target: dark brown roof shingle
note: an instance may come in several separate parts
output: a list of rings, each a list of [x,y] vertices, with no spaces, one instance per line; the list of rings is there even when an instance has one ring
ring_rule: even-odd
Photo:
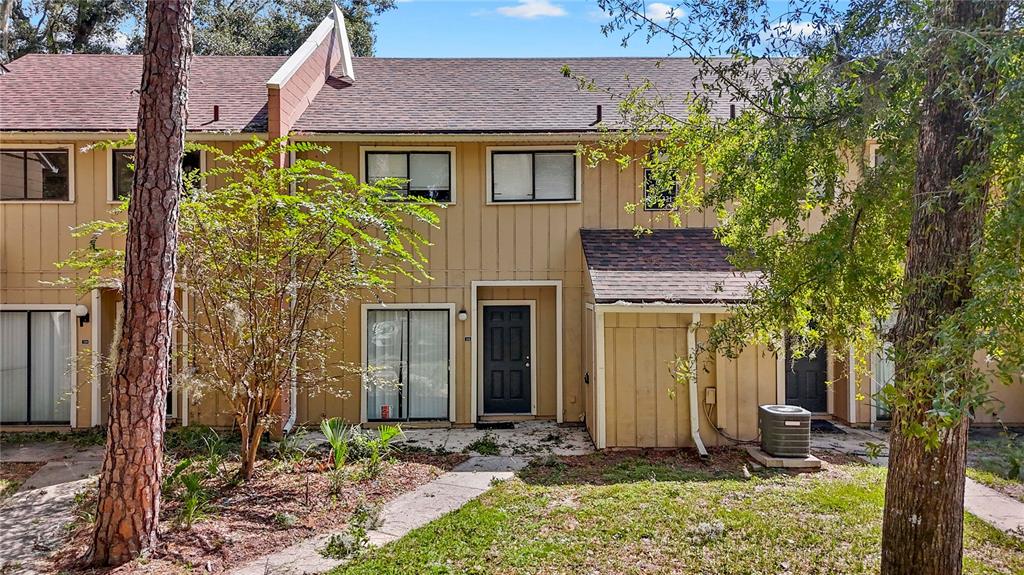
[[[635,303],[736,303],[748,299],[750,285],[761,277],[760,272],[741,272],[727,260],[730,250],[714,237],[713,230],[700,228],[656,229],[639,236],[631,229],[581,229],[581,236],[596,303],[630,302]]]
[[[471,133],[542,132],[565,133],[595,131],[596,107],[602,104],[604,124],[615,128],[620,118],[616,99],[606,92],[580,90],[575,80],[562,76],[564,66],[616,94],[623,94],[649,79],[667,104],[668,112],[684,116],[697,68],[690,59],[676,58],[445,58],[354,58],[355,78],[351,84],[336,77],[330,78],[295,126],[295,130],[307,132],[378,133]],[[727,118],[730,104],[724,100],[715,104],[715,114]]]
[[[137,126],[138,92],[141,81],[142,57],[130,55],[66,54],[29,54],[6,65],[9,72],[0,76],[0,131],[133,131]],[[286,57],[242,56],[198,56],[193,59],[190,78],[188,130],[193,131],[238,131],[261,132],[266,130],[267,81],[285,61]],[[213,105],[219,105],[219,121],[213,122]]]

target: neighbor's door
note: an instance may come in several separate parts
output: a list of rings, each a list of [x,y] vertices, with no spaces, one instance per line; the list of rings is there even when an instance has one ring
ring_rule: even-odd
[[[532,405],[531,390],[531,351],[530,306],[521,305],[484,306],[484,339],[483,380],[484,414],[530,414]]]
[[[800,406],[814,413],[823,413],[827,411],[827,355],[825,347],[821,347],[796,360],[792,359],[791,352],[787,349],[786,367],[786,404]]]

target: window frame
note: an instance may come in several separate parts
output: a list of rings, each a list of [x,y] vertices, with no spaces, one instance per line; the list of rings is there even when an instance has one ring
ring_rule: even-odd
[[[642,199],[643,211],[652,212],[668,212],[675,211],[675,202],[678,197],[680,186],[678,180],[673,183],[672,196],[671,201],[667,203],[662,207],[653,207],[648,203],[650,181],[649,174],[652,171],[650,167],[644,166],[643,168]]]
[[[409,162],[408,156],[415,153],[430,154],[448,154],[449,160],[449,190],[450,200],[437,202],[444,205],[455,205],[457,201],[456,147],[452,146],[359,146],[359,181],[363,184],[369,184],[368,177],[368,156],[372,153],[397,154],[405,154]],[[420,196],[408,195],[403,198],[398,198],[394,201],[414,201],[418,199],[426,199]]]
[[[575,146],[491,146],[486,148],[486,205],[525,205],[534,204],[545,205],[582,203],[582,169],[581,158]],[[538,154],[562,154],[567,152],[572,154],[574,160],[573,165],[573,191],[574,197],[570,199],[536,199],[536,173],[535,160],[531,161],[533,166],[531,175],[534,198],[519,200],[494,200],[494,176],[493,161],[495,154],[530,154],[534,157]]]
[[[33,312],[67,312],[69,324],[69,348],[73,353],[68,359],[70,393],[68,398],[69,406],[69,421],[49,422],[33,422],[30,417],[31,409],[31,397],[29,394],[28,401],[29,416],[27,423],[4,423],[3,425],[12,427],[25,426],[55,426],[77,428],[78,395],[79,346],[79,330],[78,319],[75,315],[75,308],[77,304],[0,304],[0,312],[23,312],[29,315]],[[31,327],[26,334],[31,338]],[[29,376],[28,385],[31,386],[31,377]],[[28,319],[30,325],[31,319]]]
[[[68,198],[64,200],[42,199],[37,200],[25,198],[0,200],[0,204],[75,204],[75,181],[76,177],[75,160],[76,152],[74,144],[37,143],[32,142],[12,143],[0,144],[0,151],[23,151],[27,152],[38,151],[66,150],[68,154]]]
[[[114,157],[116,153],[134,152],[136,148],[112,148],[107,150],[106,159],[107,168],[106,181],[106,188],[107,186],[106,199],[108,204],[119,204],[124,200],[116,198],[114,186],[115,172],[115,167]],[[207,159],[205,150],[194,150],[199,156],[200,172],[206,172],[207,168]],[[205,177],[200,180],[200,185],[205,188],[206,184],[206,179]]]
[[[360,331],[361,349],[360,364],[361,368],[360,385],[361,390],[360,399],[360,423],[367,423],[437,421],[444,421],[444,419],[393,419],[385,420],[368,418],[367,407],[367,395],[368,381],[366,375],[368,368],[368,341],[369,311],[374,310],[407,311],[423,310],[446,311],[448,315],[448,414],[447,421],[456,422],[456,386],[457,382],[456,331],[456,320],[459,307],[454,303],[389,303],[387,304],[361,304],[361,312]]]

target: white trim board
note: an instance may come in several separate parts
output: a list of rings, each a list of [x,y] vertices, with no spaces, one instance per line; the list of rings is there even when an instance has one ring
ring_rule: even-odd
[[[455,422],[457,373],[456,354],[456,321],[459,307],[454,303],[401,303],[369,304],[363,303],[360,309],[360,366],[361,370],[360,383],[360,424],[366,424],[368,420],[366,407],[367,403],[365,374],[367,370],[367,331],[368,311],[389,309],[398,310],[447,310],[449,317],[449,359],[448,422]]]
[[[92,369],[90,417],[92,427],[101,425],[101,403],[102,353],[102,333],[101,329],[102,311],[101,297],[102,293],[101,288],[92,288],[91,293],[91,308],[90,312],[91,330],[91,361]]]
[[[604,311],[598,306],[595,311],[594,327],[595,345],[595,364],[596,370],[595,379],[596,391],[595,389],[596,401],[595,409],[596,413],[596,436],[595,447],[600,450],[607,447],[606,429],[607,425],[606,400],[605,341]]]
[[[478,313],[477,320],[482,324],[478,327],[482,330],[484,318],[484,308],[490,306],[529,306],[530,336],[530,349],[529,364],[530,374],[531,408],[529,413],[483,413],[483,405],[476,406],[476,410],[479,416],[510,416],[529,415],[536,416],[538,400],[537,391],[537,366],[536,355],[537,327],[536,300],[478,300]],[[477,391],[478,397],[482,397],[483,378],[478,378]],[[476,342],[476,347],[478,351],[483,347],[483,336],[480,341]],[[483,371],[483,364],[479,369]]]
[[[563,379],[564,375],[563,350],[563,331],[564,321],[562,280],[473,280],[471,284],[471,313],[477,313],[478,295],[478,287],[555,287],[556,294],[556,423],[562,423],[564,419],[563,408]],[[470,418],[471,423],[477,422],[479,409],[479,399],[477,391],[479,363],[476,343],[478,339],[477,318],[470,318],[471,364],[470,383],[471,387]]]

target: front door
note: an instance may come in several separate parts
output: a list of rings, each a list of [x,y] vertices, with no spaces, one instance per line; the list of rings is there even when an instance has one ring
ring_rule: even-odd
[[[530,307],[523,305],[484,306],[483,324],[483,374],[484,414],[529,414],[531,410],[531,374]]]
[[[800,406],[814,413],[823,413],[827,411],[827,355],[825,347],[810,351],[801,358],[794,360],[787,348],[786,369],[786,404]]]

